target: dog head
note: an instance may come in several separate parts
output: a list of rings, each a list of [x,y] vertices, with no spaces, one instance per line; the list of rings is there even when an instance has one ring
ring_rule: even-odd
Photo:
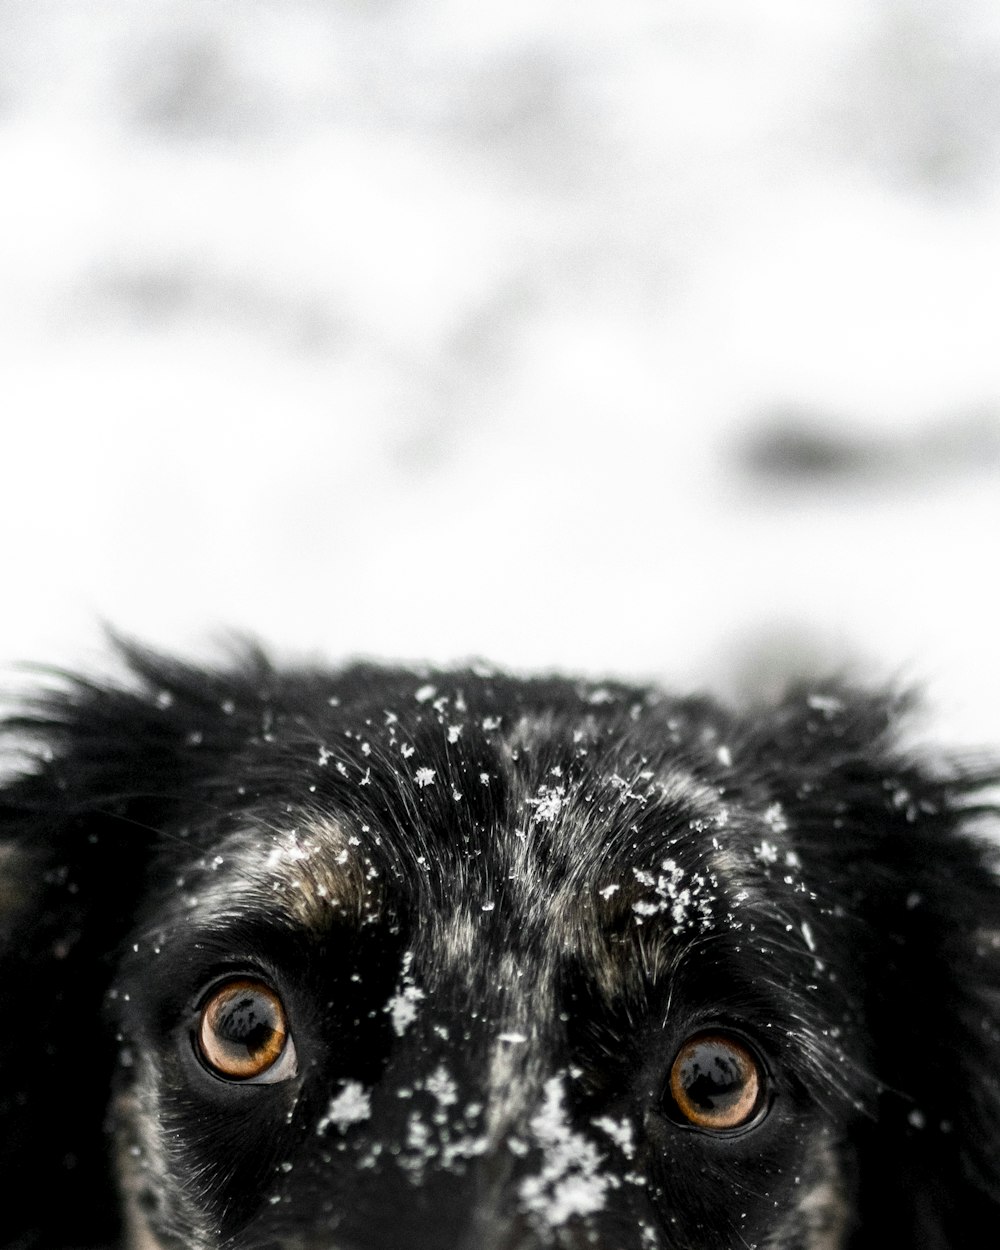
[[[742,714],[636,687],[511,678],[483,671],[419,673],[370,667],[276,671],[257,655],[223,672],[200,671],[131,650],[132,683],[115,688],[73,681],[41,697],[10,725],[35,754],[1,800],[0,962],[6,1026],[0,1039],[0,1172],[6,1179],[0,1243],[29,1249],[123,1245],[142,1250],[737,1250],[857,1250],[879,1246],[966,1248],[1000,1212],[1000,895],[978,832],[992,814],[978,796],[993,777],[910,757],[896,746],[897,700],[836,686],[794,691],[776,706]]]

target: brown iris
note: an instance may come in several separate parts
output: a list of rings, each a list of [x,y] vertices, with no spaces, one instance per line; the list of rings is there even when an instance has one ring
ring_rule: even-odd
[[[760,1064],[748,1047],[734,1037],[725,1034],[705,1033],[691,1038],[683,1044],[673,1062],[670,1074],[670,1091],[674,1104],[685,1122],[700,1129],[719,1131],[733,1130],[747,1125],[759,1111],[763,1095],[763,1075]]]
[[[203,1005],[196,1035],[197,1046],[206,1064],[219,1075],[231,1080],[248,1080],[262,1075],[272,1067],[284,1051],[288,1035],[287,1019],[281,1001],[276,992],[263,982],[249,979],[238,979],[227,982],[215,989]]]

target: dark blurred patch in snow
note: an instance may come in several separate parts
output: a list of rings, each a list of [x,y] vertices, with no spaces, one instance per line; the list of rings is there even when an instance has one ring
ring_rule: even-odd
[[[138,125],[180,136],[215,136],[239,139],[267,128],[274,104],[256,80],[248,74],[217,32],[167,34],[150,42],[123,83],[126,116],[130,114]]]
[[[1000,467],[1000,419],[991,414],[959,414],[926,426],[886,431],[853,430],[831,414],[785,411],[756,419],[734,449],[735,466],[755,485],[842,490],[858,486],[878,489],[891,488],[921,490],[934,483],[962,476],[997,472]]]
[[[310,352],[337,352],[353,332],[343,317],[338,319],[329,302],[304,291],[294,291],[281,286],[269,290],[265,280],[250,274],[235,274],[217,271],[210,262],[177,258],[160,268],[104,265],[83,277],[79,289],[78,306],[80,317],[91,323],[103,314],[111,326],[154,333],[176,324],[200,324],[208,331],[225,328],[238,330],[258,340],[274,338],[280,346]]]

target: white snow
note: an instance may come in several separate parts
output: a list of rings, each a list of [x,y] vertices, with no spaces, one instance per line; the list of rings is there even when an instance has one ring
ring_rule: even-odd
[[[697,873],[686,874],[674,860],[666,859],[661,863],[659,871],[655,874],[636,868],[632,870],[637,883],[649,890],[651,895],[632,903],[632,910],[638,921],[663,913],[670,914],[675,934],[696,923],[703,931],[710,924],[712,917],[711,901],[705,878]]]
[[[331,1099],[327,1110],[317,1124],[317,1133],[322,1135],[331,1124],[343,1132],[352,1125],[369,1119],[371,1114],[370,1093],[357,1081],[348,1081],[344,1085],[340,1093]]]
[[[5,229],[0,237],[0,358],[4,363],[0,526],[6,535],[0,665],[24,659],[91,665],[104,654],[101,620],[156,644],[213,656],[218,632],[234,626],[289,650],[441,660],[484,654],[497,664],[656,676],[676,685],[763,686],[788,663],[839,665],[929,684],[938,730],[959,741],[995,741],[1000,651],[995,645],[992,572],[1000,509],[996,437],[1000,376],[992,293],[1000,276],[1000,32],[990,0],[868,8],[843,0],[814,9],[788,1],[735,7],[710,0],[562,0],[481,10],[430,0],[388,7],[263,0],[248,8],[121,0],[88,7],[55,0],[5,9],[1,151]],[[806,432],[860,445],[858,473],[797,484],[747,473],[740,444],[783,411]]]
[[[454,1105],[458,1099],[458,1091],[456,1083],[443,1065],[439,1065],[425,1082],[424,1088],[435,1097],[442,1111],[448,1107]]]
[[[412,952],[407,951],[403,959],[400,989],[391,997],[386,1005],[385,1010],[389,1013],[393,1028],[397,1036],[402,1037],[416,1018],[419,1004],[425,996],[423,991],[414,984],[410,970],[412,962]]]
[[[635,1152],[634,1129],[632,1122],[624,1118],[617,1120],[610,1116],[596,1117],[591,1121],[594,1126],[605,1132],[608,1136],[622,1152],[627,1159],[633,1159]]]
[[[611,1179],[602,1169],[603,1159],[595,1145],[572,1128],[565,1113],[563,1078],[556,1076],[546,1082],[542,1106],[529,1123],[535,1142],[542,1152],[541,1171],[524,1178],[518,1188],[522,1207],[551,1228],[556,1228],[573,1216],[586,1216],[603,1209]]]
[[[550,786],[543,783],[539,788],[537,795],[526,800],[528,806],[533,807],[535,818],[541,824],[551,825],[556,821],[563,806],[567,789],[563,786]]]

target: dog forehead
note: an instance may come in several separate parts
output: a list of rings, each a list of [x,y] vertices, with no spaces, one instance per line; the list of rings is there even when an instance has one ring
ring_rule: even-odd
[[[268,916],[307,931],[323,932],[338,918],[357,922],[378,916],[381,896],[379,873],[369,856],[361,851],[361,839],[334,819],[302,815],[301,819],[288,819],[284,826],[248,817],[208,849],[203,851],[173,883],[182,888],[169,894],[165,910],[175,912],[187,922],[214,925],[230,920],[239,921],[250,915]],[[161,910],[160,919],[169,919]]]
[[[207,920],[238,918],[253,908],[320,935],[345,921],[363,925],[407,913],[439,963],[462,963],[484,949],[576,952],[598,965],[599,947],[609,932],[644,926],[678,936],[705,931],[718,915],[720,905],[739,907],[752,854],[746,837],[732,838],[728,811],[715,792],[684,770],[590,770],[576,778],[556,764],[542,773],[508,770],[506,804],[487,821],[450,795],[424,807],[411,793],[407,827],[388,829],[373,801],[362,819],[357,811],[323,812],[317,804],[285,814],[284,826],[272,819],[249,821],[200,859],[192,881],[193,907]],[[755,851],[773,857],[778,850],[762,838]]]
[[[595,956],[604,930],[642,927],[678,936],[703,932],[722,910],[740,907],[754,878],[755,855],[770,864],[787,856],[784,815],[774,806],[727,798],[726,782],[739,772],[715,724],[685,721],[603,691],[585,689],[572,698],[559,686],[562,705],[521,707],[512,696],[485,703],[476,684],[446,694],[428,683],[384,708],[346,709],[331,700],[330,719],[306,731],[301,722],[276,727],[264,768],[270,790],[234,814],[224,837],[201,840],[201,857],[190,873],[194,904],[207,923],[254,908],[320,934],[339,922],[372,923],[403,912],[435,938],[440,954],[467,955],[487,930],[495,946],[575,946]]]

